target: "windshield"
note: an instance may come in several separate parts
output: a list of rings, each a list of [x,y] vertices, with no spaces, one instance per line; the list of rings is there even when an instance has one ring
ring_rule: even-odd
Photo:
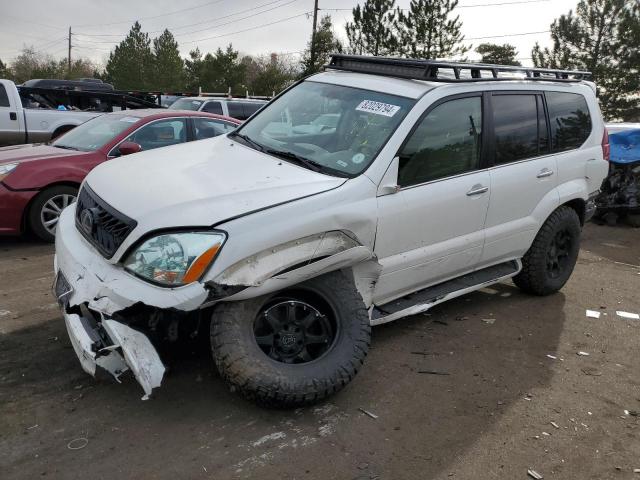
[[[348,176],[355,176],[367,168],[414,104],[414,100],[393,95],[350,87],[306,81],[287,92],[263,108],[251,121],[236,131],[238,139],[244,137],[246,144],[287,160],[295,160],[304,166]]]
[[[168,109],[179,110],[185,110],[198,111],[204,101],[185,98],[177,100],[170,105]]]
[[[94,118],[76,127],[53,142],[52,145],[56,147],[82,151],[95,151],[111,141],[118,135],[142,119],[133,116],[106,114]]]

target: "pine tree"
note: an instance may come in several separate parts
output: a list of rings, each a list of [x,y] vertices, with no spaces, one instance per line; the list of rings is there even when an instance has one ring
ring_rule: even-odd
[[[640,86],[639,74],[640,56],[640,5],[637,1],[623,0],[582,0],[578,3],[575,13],[571,11],[555,20],[551,26],[552,48],[542,48],[536,43],[532,51],[533,63],[538,67],[578,69],[591,71],[598,87],[601,106],[606,118],[613,120],[617,119],[630,120],[637,119],[640,114],[637,97]]]
[[[230,88],[233,94],[244,94],[246,88],[245,81],[245,72],[246,66],[238,61],[239,52],[233,49],[230,43],[225,50],[218,48],[214,54],[207,53],[202,61],[200,72],[200,85],[204,91],[211,92],[226,93]]]
[[[187,90],[194,92],[198,91],[198,90],[201,85],[202,63],[203,64],[202,54],[198,48],[189,52],[189,58],[185,62],[185,66],[186,86]]]
[[[519,66],[522,64],[516,59],[517,53],[516,49],[513,45],[507,44],[500,45],[489,43],[482,43],[474,50],[483,57],[480,62],[494,64]]]
[[[335,36],[333,30],[332,20],[330,15],[324,15],[320,21],[320,24],[316,32],[314,46],[315,52],[313,64],[311,60],[311,50],[312,44],[309,42],[301,60],[302,76],[307,76],[319,72],[329,62],[331,54],[342,51],[342,46],[340,42]]]
[[[392,31],[392,26],[396,19],[395,0],[366,0],[362,8],[358,5],[352,10],[353,16],[353,21],[346,24],[345,28],[349,43],[349,50],[354,54],[383,55],[390,55],[396,52],[398,47],[396,38]]]
[[[452,16],[452,11],[458,6],[458,0],[411,0],[408,13],[404,12],[398,8],[396,12],[397,19],[395,25],[398,37],[399,53],[412,58],[434,59],[447,58],[464,55],[470,48],[461,43],[465,39],[461,32],[462,23],[458,16]]]
[[[150,47],[150,40],[147,33],[142,32],[140,23],[135,22],[127,36],[110,54],[106,69],[107,80],[118,89],[127,90],[148,90],[152,88],[155,71],[153,63],[153,54]]]
[[[1,59],[0,60],[0,79],[11,79],[12,77],[11,73],[7,65],[3,63]]]
[[[256,95],[271,95],[275,92],[278,93],[286,88],[294,82],[296,77],[295,66],[285,57],[273,53],[269,57],[263,56],[254,59],[246,57],[242,60],[247,67],[247,71],[252,73],[247,78],[247,83],[251,92]]]
[[[153,48],[155,75],[153,83],[153,89],[163,91],[182,91],[185,86],[185,79],[184,62],[180,55],[177,42],[169,30],[165,29],[161,35],[153,40]]]

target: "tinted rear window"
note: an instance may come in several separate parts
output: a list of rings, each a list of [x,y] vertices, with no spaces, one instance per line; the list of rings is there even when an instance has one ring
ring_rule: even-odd
[[[538,156],[547,152],[547,127],[541,102],[537,101],[537,96],[532,94],[501,94],[492,96],[495,136],[495,164],[502,164]]]
[[[207,102],[202,109],[202,111],[209,113],[217,114],[222,115],[223,111],[221,103],[217,101],[210,101],[212,102]]]
[[[263,105],[259,103],[252,103],[246,102],[248,103],[243,103],[243,107],[244,113],[247,118],[249,117],[259,110]]]
[[[585,98],[579,94],[560,92],[545,92],[551,127],[552,150],[555,152],[577,149],[584,143],[591,133],[592,125],[589,112]]]
[[[227,104],[228,108],[229,116],[238,119],[243,120],[247,118],[246,116],[245,118],[243,111],[242,104],[241,104],[237,102],[228,102]]]
[[[10,106],[8,96],[5,88],[4,85],[0,85],[0,107],[8,107]]]

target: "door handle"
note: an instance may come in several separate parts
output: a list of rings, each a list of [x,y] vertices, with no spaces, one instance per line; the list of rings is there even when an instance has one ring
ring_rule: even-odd
[[[489,190],[489,187],[478,184],[479,185],[474,185],[465,195],[469,196],[477,195],[485,193]]]
[[[9,114],[10,120],[15,120],[13,121],[17,120],[17,113],[15,112],[10,112]]]
[[[549,169],[545,168],[538,173],[537,178],[543,178],[551,176],[554,174],[554,171]]]

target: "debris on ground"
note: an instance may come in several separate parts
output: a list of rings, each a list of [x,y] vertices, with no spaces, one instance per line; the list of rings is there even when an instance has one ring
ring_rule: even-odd
[[[437,371],[433,370],[421,370],[416,373],[423,374],[442,375],[450,375],[450,373],[446,372]]]
[[[551,359],[555,359],[553,360],[557,359],[557,357],[553,355],[549,354],[546,355],[546,356]]]
[[[543,478],[543,476],[534,470],[530,469],[527,471],[528,476],[536,480],[542,480]]]
[[[640,320],[640,315],[636,313],[632,313],[623,311],[616,311],[616,315],[617,315],[623,318],[631,319],[636,320]]]
[[[581,369],[581,370],[585,375],[592,376],[602,376],[602,372],[599,370],[595,368],[591,367],[586,367]]]
[[[359,408],[359,412],[360,411],[366,415],[374,419],[378,419],[378,415],[375,414],[369,411],[362,408]]]
[[[581,351],[579,351],[578,350],[577,355],[582,356],[588,356],[591,355],[587,352]]]
[[[85,448],[88,444],[89,442],[87,438],[85,437],[79,437],[77,438],[72,440],[67,444],[67,448],[70,450],[77,450]]]
[[[631,410],[624,410],[625,415],[629,416],[633,416],[638,417],[640,416],[640,412]]]
[[[551,421],[550,423],[554,428],[559,429],[560,429],[560,426],[555,422]]]
[[[599,319],[601,314],[601,312],[593,310],[588,310],[587,308],[586,313],[586,317],[591,318]]]
[[[486,324],[491,325],[495,323],[495,319],[493,318],[489,318],[485,319],[482,319],[482,321]]]

